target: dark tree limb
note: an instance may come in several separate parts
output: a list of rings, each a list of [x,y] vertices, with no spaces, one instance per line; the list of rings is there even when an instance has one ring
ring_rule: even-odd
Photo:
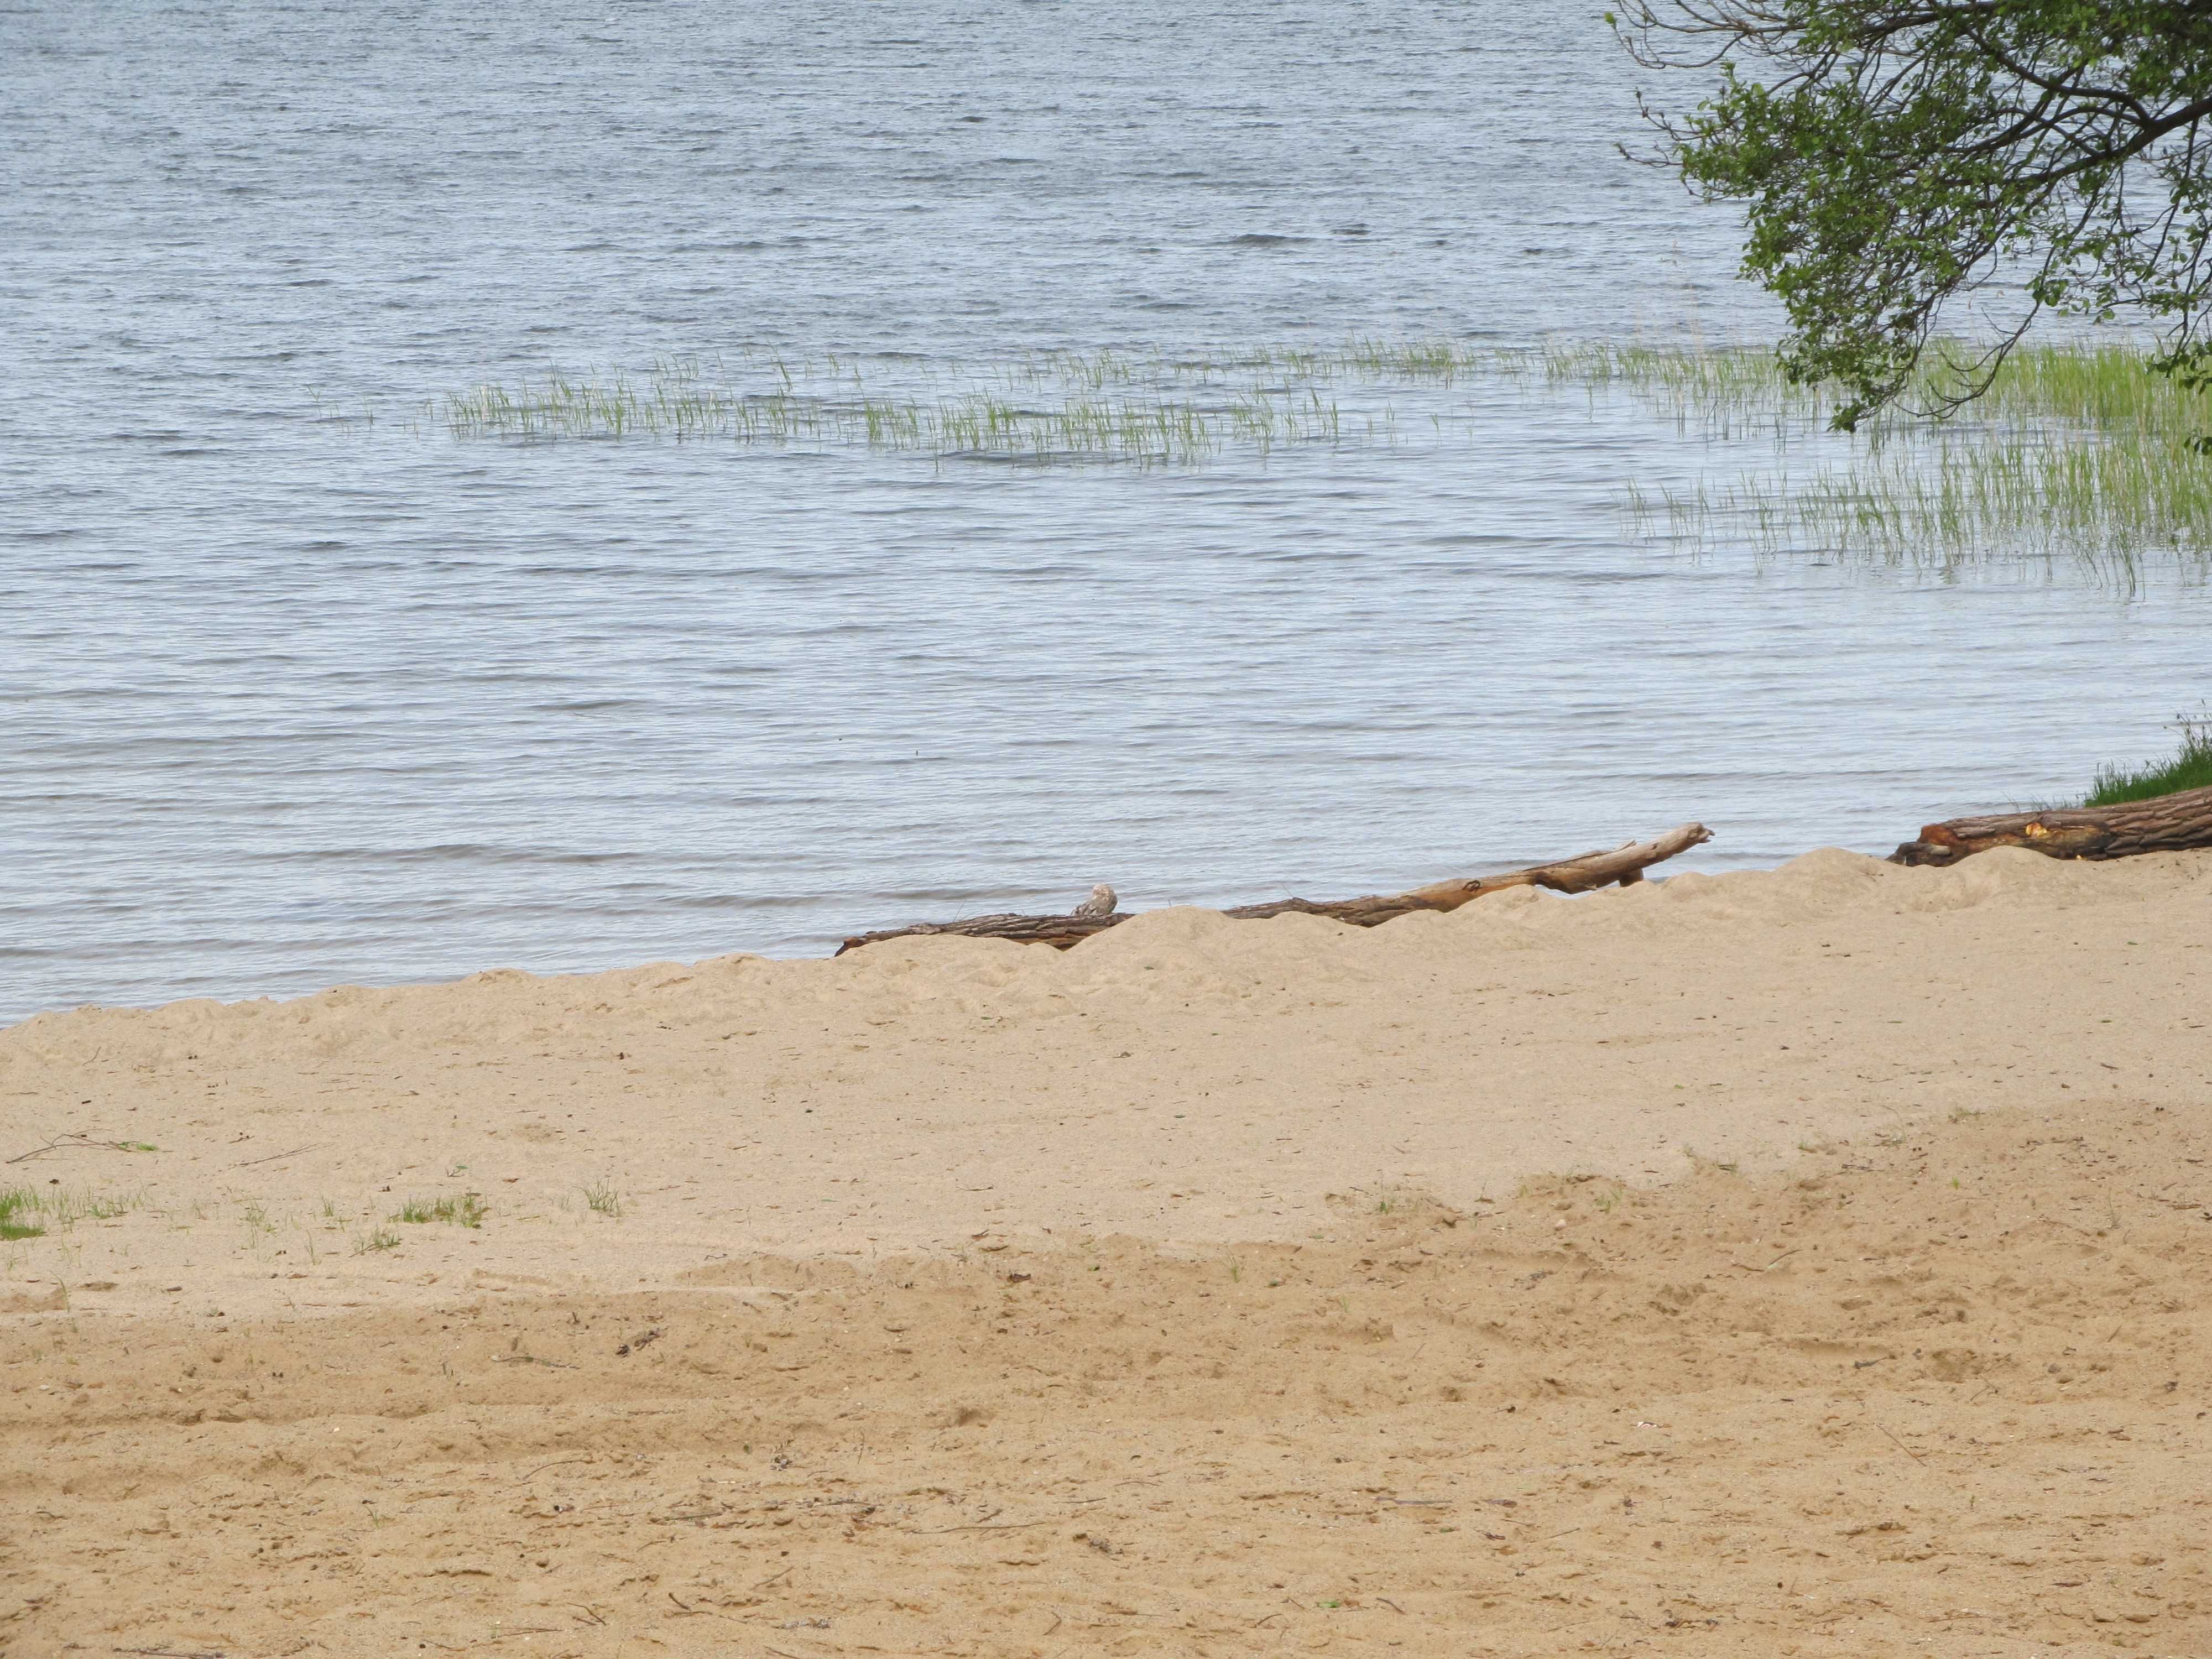
[[[1641,879],[1644,870],[1711,839],[1710,830],[1690,823],[1654,839],[1487,877],[1455,879],[1398,894],[1321,902],[1295,898],[1232,908],[1221,913],[1233,919],[1263,919],[1285,914],[1315,915],[1368,927],[1418,910],[1448,912],[1489,893],[1518,886],[1535,886],[1565,893],[1581,893],[1609,884],[1628,885]],[[837,954],[889,939],[945,933],[1050,945],[1064,950],[1127,919],[1125,915],[1044,916],[1001,914],[945,923],[927,923],[858,935],[844,940]]]
[[[2023,847],[2060,859],[2106,860],[2148,853],[2212,848],[2212,787],[2203,787],[2124,805],[1960,818],[1923,827],[1917,839],[1900,845],[1888,861],[1906,866],[1946,866],[1996,847]]]

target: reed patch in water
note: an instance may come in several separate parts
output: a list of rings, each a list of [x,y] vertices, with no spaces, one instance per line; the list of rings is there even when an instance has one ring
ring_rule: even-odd
[[[1832,388],[1789,383],[1770,352],[1731,350],[1671,352],[1584,347],[1555,353],[1545,362],[1547,379],[1628,391],[1686,428],[1741,438],[1755,429],[1771,440],[1775,465],[1682,489],[1629,487],[1626,505],[1638,528],[1676,542],[1850,552],[1894,560],[1952,560],[1996,552],[2127,559],[2162,550],[2212,552],[2212,462],[2199,441],[2212,428],[2212,398],[2156,373],[2142,349],[2103,343],[2039,346],[2014,351],[1981,397],[1943,420],[1917,417],[1909,408],[1876,419],[1849,440],[1825,429],[1838,400]],[[1967,355],[1935,352],[1907,403],[1935,407],[1962,384]]]
[[[1191,465],[1239,445],[1266,452],[1279,445],[1341,441],[1376,436],[1372,421],[1348,424],[1335,399],[1304,380],[1256,384],[1208,364],[1053,353],[1011,361],[954,377],[927,366],[898,365],[892,389],[878,393],[851,360],[795,366],[771,358],[745,378],[670,359],[643,377],[552,375],[511,387],[489,383],[448,398],[437,409],[438,422],[458,437],[538,440],[651,437],[916,452],[945,458],[1127,460]]]
[[[2112,343],[2026,347],[2008,357],[1983,396],[1942,421],[1914,418],[1910,407],[1939,408],[1973,370],[1966,348],[1938,347],[1899,411],[1884,414],[1849,436],[1827,430],[1840,398],[1832,387],[1790,382],[1769,349],[1565,343],[1507,349],[1461,341],[1357,337],[1333,348],[1267,344],[1202,351],[1037,351],[975,364],[902,356],[664,360],[641,376],[551,374],[511,386],[487,382],[435,405],[435,422],[459,437],[525,441],[652,439],[905,452],[945,459],[1197,465],[1229,453],[1401,442],[1404,399],[1442,441],[1470,431],[1486,399],[1579,387],[1590,400],[1630,398],[1714,456],[1756,440],[1771,458],[1766,464],[1668,483],[1632,476],[1623,495],[1636,533],[1685,545],[1729,544],[1920,562],[2021,553],[2125,559],[2158,549],[2212,551],[2212,463],[2195,441],[2212,428],[2212,398],[2154,373],[2143,349]]]

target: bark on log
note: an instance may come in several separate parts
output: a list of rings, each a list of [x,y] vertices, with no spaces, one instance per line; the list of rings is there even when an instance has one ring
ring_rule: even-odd
[[[1487,877],[1455,879],[1403,893],[1322,902],[1294,898],[1231,908],[1221,913],[1234,919],[1261,919],[1290,913],[1317,915],[1368,927],[1417,910],[1449,911],[1484,895],[1517,886],[1538,886],[1565,893],[1581,893],[1613,883],[1625,886],[1641,880],[1643,870],[1711,839],[1709,830],[1690,823],[1654,839]],[[1127,915],[1043,916],[1001,914],[945,923],[925,923],[847,938],[836,955],[889,939],[945,933],[1051,945],[1063,950],[1127,919]]]
[[[2142,854],[2212,847],[2212,787],[2122,805],[1961,818],[1923,826],[1917,839],[1900,845],[1888,861],[1905,866],[1947,866],[1977,853],[2003,846],[2024,847],[2061,859],[2106,860]]]

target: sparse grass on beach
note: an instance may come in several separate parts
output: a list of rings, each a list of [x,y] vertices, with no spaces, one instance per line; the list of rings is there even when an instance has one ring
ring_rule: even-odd
[[[34,1209],[33,1192],[22,1188],[0,1189],[0,1241],[12,1241],[43,1237],[45,1227],[19,1218],[21,1215]]]
[[[618,1191],[609,1182],[599,1182],[588,1185],[583,1189],[587,1206],[591,1212],[603,1215],[611,1219],[620,1219],[623,1212],[623,1200]]]
[[[0,1189],[0,1241],[40,1237],[49,1231],[66,1231],[84,1219],[104,1220],[122,1215],[145,1205],[143,1194],[117,1194],[97,1193],[89,1188],[22,1186]]]
[[[479,1194],[467,1192],[459,1197],[445,1196],[434,1198],[411,1197],[405,1200],[398,1211],[391,1218],[392,1221],[416,1224],[456,1224],[472,1229],[480,1227],[488,1211]]]

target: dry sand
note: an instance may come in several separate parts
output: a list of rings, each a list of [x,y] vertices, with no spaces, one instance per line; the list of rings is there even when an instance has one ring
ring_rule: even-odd
[[[1839,1654],[2212,1654],[2212,856],[2072,866],[2014,852],[1911,872],[1830,850],[1766,874],[1678,878],[1571,902],[1513,893],[1365,933],[1304,916],[1243,924],[1188,910],[1143,916],[1066,954],[930,938],[813,963],[737,958],[556,980],[495,972],[450,986],[43,1016],[0,1035],[0,1158],[43,1204],[48,1236],[0,1245],[6,1456],[0,1494],[0,1651],[204,1654],[978,1653]],[[475,1195],[483,1224],[393,1220],[406,1203]]]

